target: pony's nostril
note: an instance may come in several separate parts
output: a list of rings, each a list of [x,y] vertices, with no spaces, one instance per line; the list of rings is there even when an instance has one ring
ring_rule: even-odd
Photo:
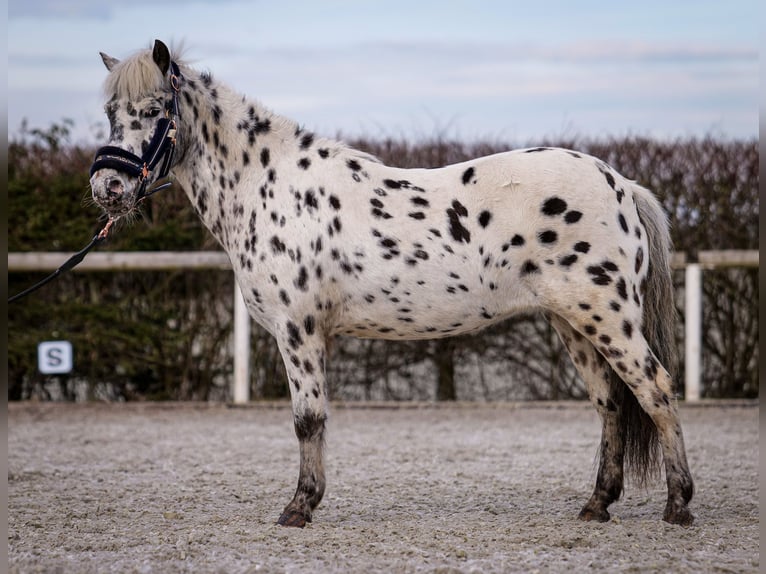
[[[106,187],[107,195],[112,197],[122,195],[124,188],[122,181],[119,179],[115,178],[108,181]]]

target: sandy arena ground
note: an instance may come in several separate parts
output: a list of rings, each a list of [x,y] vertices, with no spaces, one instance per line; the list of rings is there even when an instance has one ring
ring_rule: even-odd
[[[581,523],[575,517],[592,490],[600,429],[595,411],[583,403],[426,406],[332,407],[327,454],[328,491],[311,524],[302,530],[277,527],[274,521],[295,490],[298,452],[289,410],[280,405],[238,408],[191,404],[66,405],[62,404],[9,404],[9,556],[12,573],[66,573],[425,572],[446,573],[469,572],[758,572],[759,562],[758,406],[752,403],[681,407],[689,459],[698,489],[692,506],[697,522],[688,530],[661,522],[666,490],[660,481],[647,492],[629,486],[623,499],[611,507],[613,520],[607,524]]]

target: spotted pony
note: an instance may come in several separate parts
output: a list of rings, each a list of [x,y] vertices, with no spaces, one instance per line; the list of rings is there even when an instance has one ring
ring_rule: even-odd
[[[572,357],[603,424],[596,488],[578,516],[584,520],[609,521],[608,506],[621,496],[626,465],[642,480],[656,473],[663,460],[668,494],[663,520],[689,526],[694,519],[688,507],[693,491],[673,389],[673,296],[669,265],[670,243],[666,216],[652,194],[598,159],[576,151],[545,147],[510,151],[436,169],[399,169],[336,141],[321,138],[230,89],[208,73],[195,71],[158,42],[122,61],[101,54],[109,73],[105,83],[106,109],[111,129],[109,145],[138,156],[150,146],[157,119],[176,97],[179,107],[172,172],[209,230],[228,253],[251,316],[276,338],[286,367],[301,459],[296,492],[277,522],[284,526],[305,526],[325,493],[323,449],[329,404],[325,374],[329,340],[338,335],[396,340],[437,338],[476,332],[522,311],[541,311],[550,320]],[[105,166],[91,174],[92,196],[114,220],[135,210],[137,177]]]

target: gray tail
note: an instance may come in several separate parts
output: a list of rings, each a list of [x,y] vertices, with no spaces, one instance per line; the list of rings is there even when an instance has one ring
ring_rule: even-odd
[[[644,299],[643,334],[650,348],[675,381],[677,371],[677,358],[674,331],[676,312],[670,264],[671,242],[667,217],[657,199],[646,189],[635,184],[633,190],[639,217],[646,231],[649,248],[647,284]],[[615,404],[620,405],[620,432],[624,439],[626,468],[640,486],[646,486],[649,481],[659,476],[661,459],[657,429],[650,417],[640,406],[635,396],[613,370],[610,379],[610,391]]]

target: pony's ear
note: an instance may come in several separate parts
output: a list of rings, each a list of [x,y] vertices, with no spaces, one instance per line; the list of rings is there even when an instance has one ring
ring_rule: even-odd
[[[112,70],[119,62],[119,60],[108,55],[100,51],[100,55],[102,60],[108,71],[112,71]]]
[[[163,76],[167,73],[170,66],[171,59],[169,49],[164,43],[159,40],[155,40],[153,51],[153,59],[162,72]]]

